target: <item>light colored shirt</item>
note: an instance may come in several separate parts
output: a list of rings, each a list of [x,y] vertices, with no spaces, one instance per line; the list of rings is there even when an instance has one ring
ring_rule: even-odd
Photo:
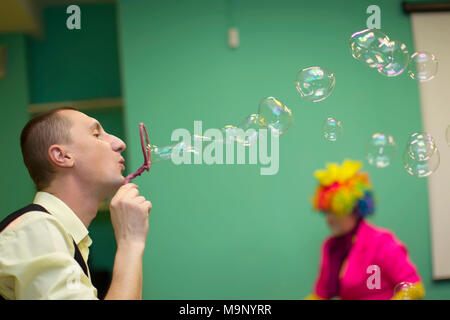
[[[41,299],[97,299],[97,291],[91,282],[90,277],[86,276],[81,267],[74,258],[75,247],[72,241],[76,243],[87,265],[87,261],[89,253],[89,247],[92,243],[86,227],[72,210],[62,201],[50,193],[44,192],[37,192],[33,203],[38,204],[45,208],[50,214],[44,212],[34,211],[26,213],[12,222],[0,234],[0,295],[7,299],[26,299],[30,300]]]

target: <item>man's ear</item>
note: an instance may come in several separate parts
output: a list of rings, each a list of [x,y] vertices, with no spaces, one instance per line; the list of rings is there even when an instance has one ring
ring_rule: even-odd
[[[65,149],[63,146],[54,144],[56,145],[51,145],[48,150],[48,155],[50,159],[50,160],[55,166],[65,168],[69,168],[74,166],[74,160],[73,156],[69,153]]]

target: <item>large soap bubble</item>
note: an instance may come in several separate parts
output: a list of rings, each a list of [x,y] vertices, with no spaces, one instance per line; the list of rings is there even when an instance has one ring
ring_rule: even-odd
[[[310,67],[301,70],[297,75],[296,82],[296,87],[302,98],[313,102],[317,102],[321,101],[325,99],[330,95],[334,88],[335,84],[335,78],[334,73],[324,68],[318,67]]]
[[[430,134],[423,132],[416,132],[411,135],[408,140],[407,145],[407,150],[410,157],[414,160],[423,161],[427,160],[432,157],[435,152],[436,152],[437,148],[434,138]]]
[[[349,41],[351,51],[354,58],[359,61],[371,68],[379,68],[383,66],[386,60],[381,50],[381,46],[385,45],[390,42],[389,38],[386,34],[379,30],[375,29],[366,29],[352,34]]]
[[[438,169],[440,162],[440,156],[439,151],[440,150],[436,149],[432,156],[426,160],[422,161],[413,159],[410,155],[407,148],[403,155],[403,163],[404,167],[408,173],[416,177],[422,178],[423,177],[427,177],[434,173]]]
[[[259,105],[259,119],[261,123],[264,127],[269,127],[272,131],[277,131],[280,135],[286,133],[293,123],[294,119],[291,110],[280,101],[273,97],[267,97],[262,100]]]
[[[379,47],[380,53],[380,58],[379,63],[378,72],[388,77],[393,77],[397,76],[401,74],[405,71],[408,66],[409,62],[409,53],[406,47],[406,45],[398,41],[390,41],[384,43]]]
[[[437,73],[438,65],[438,61],[432,53],[424,52],[416,52],[411,55],[410,59],[410,63],[408,67],[408,72],[411,78],[418,81],[427,81],[433,79]]]

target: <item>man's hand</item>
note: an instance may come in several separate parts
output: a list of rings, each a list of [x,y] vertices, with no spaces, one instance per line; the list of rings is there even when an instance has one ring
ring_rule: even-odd
[[[128,183],[120,187],[110,203],[110,207],[111,219],[114,230],[118,248],[122,246],[138,246],[142,245],[144,248],[149,226],[149,220],[148,216],[152,206],[151,202],[145,199],[145,197],[139,195],[138,186],[132,183]]]
[[[117,245],[117,250],[115,259],[111,284],[105,299],[111,299],[115,300],[120,299],[142,299],[142,259],[149,227],[149,220],[148,215],[152,207],[151,202],[146,200],[143,196],[139,196],[138,186],[132,183],[121,186],[110,203],[111,219],[115,234]]]

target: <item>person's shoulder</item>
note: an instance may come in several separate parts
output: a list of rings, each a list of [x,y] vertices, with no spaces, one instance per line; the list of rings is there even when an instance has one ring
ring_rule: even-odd
[[[39,246],[45,247],[45,244],[58,250],[62,250],[66,251],[70,247],[71,239],[59,221],[53,215],[40,211],[30,211],[13,220],[0,234],[0,247],[6,245],[13,247],[18,245],[23,246],[34,246],[38,240],[39,242]]]
[[[403,247],[403,243],[399,240],[393,231],[384,227],[376,226],[366,221],[365,220],[364,226],[365,232],[367,236],[368,241],[384,246],[394,247],[398,246]]]

